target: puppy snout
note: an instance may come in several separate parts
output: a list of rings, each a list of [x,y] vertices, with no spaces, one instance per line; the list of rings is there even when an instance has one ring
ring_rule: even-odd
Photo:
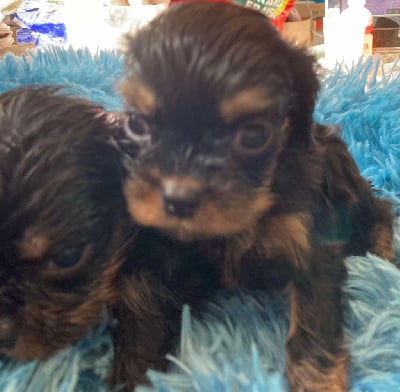
[[[179,178],[175,179],[163,180],[163,194],[162,194],[164,209],[170,215],[180,218],[189,218],[193,217],[199,208],[201,203],[203,192],[201,184],[194,180],[186,178]]]
[[[10,349],[14,347],[16,343],[17,328],[16,321],[11,317],[1,317],[0,320],[0,349]]]

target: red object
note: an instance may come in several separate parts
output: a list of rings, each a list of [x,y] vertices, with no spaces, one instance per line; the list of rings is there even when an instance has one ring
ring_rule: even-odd
[[[283,11],[278,15],[271,19],[272,22],[278,30],[282,32],[283,30],[284,24],[289,14],[295,3],[295,0],[289,0],[286,5]]]
[[[284,24],[288,16],[290,11],[293,7],[295,2],[295,0],[288,0],[282,12],[278,15],[272,18],[271,17],[271,21],[278,30],[281,31],[283,30]],[[201,2],[211,2],[234,3],[240,5],[239,3],[235,2],[235,0],[170,0],[169,5],[171,5],[182,2],[194,1]],[[261,11],[262,13],[262,8]]]
[[[373,33],[372,32],[374,27],[372,26],[374,25],[370,25],[368,26],[367,26],[365,30],[365,34]]]
[[[315,21],[315,27],[316,31],[322,31],[323,29],[323,18],[317,18]]]
[[[230,0],[170,0],[169,5],[172,5],[176,3],[185,2],[193,1],[200,2],[216,2],[229,3],[232,1]]]

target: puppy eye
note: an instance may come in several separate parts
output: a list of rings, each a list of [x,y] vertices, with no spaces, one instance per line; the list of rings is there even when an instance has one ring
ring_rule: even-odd
[[[51,255],[47,256],[47,265],[40,271],[44,279],[52,283],[57,283],[68,282],[81,276],[86,272],[88,263],[92,259],[93,250],[91,245],[82,245]]]
[[[234,139],[233,144],[235,150],[240,153],[249,154],[253,155],[263,151],[269,140],[269,134],[266,128],[260,125],[250,125],[245,127],[241,127],[236,134]]]
[[[84,251],[84,247],[73,249],[68,250],[59,256],[58,257],[54,257],[52,258],[52,262],[59,267],[64,269],[70,268],[78,264],[79,262],[82,258]]]
[[[138,143],[142,143],[147,142],[151,140],[151,131],[150,127],[148,123],[144,117],[137,113],[129,113],[125,118],[124,129],[128,136],[134,141]]]

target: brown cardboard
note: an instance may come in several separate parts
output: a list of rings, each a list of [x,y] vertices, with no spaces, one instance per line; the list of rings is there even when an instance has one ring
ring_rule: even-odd
[[[35,48],[35,45],[32,43],[28,43],[26,44],[12,45],[2,48],[0,48],[0,56],[4,55],[7,53],[12,53],[16,55],[30,54],[28,52],[28,51]]]
[[[288,22],[284,23],[282,34],[283,38],[296,45],[305,46],[310,46],[311,24],[311,19],[307,18],[300,21],[296,21]]]
[[[298,11],[302,17],[303,19],[309,17],[313,19],[321,18],[325,16],[325,4],[323,3],[316,3],[309,1],[303,2],[305,1],[295,1],[295,6]]]

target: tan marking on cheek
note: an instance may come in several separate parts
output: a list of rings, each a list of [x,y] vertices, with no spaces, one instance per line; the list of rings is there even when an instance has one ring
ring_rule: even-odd
[[[226,236],[247,230],[256,225],[261,216],[273,206],[274,200],[273,196],[265,192],[257,195],[244,195],[240,196],[222,195],[215,196],[208,194],[203,195],[199,210],[192,219],[181,219],[168,215],[164,210],[162,200],[162,185],[167,186],[172,179],[163,179],[158,182],[145,180],[138,178],[132,178],[125,181],[124,192],[129,212],[133,220],[142,225],[156,227],[167,230],[171,234],[182,240],[190,240]],[[195,179],[187,178],[179,178],[183,189],[191,188],[202,189],[203,185],[199,184]],[[229,197],[229,203],[225,206],[220,206],[220,200],[215,198]]]
[[[134,106],[136,108],[141,112],[146,115],[150,115],[154,113],[156,108],[156,96],[154,92],[143,82],[138,79],[127,79],[122,86],[122,94],[130,105]]]
[[[19,243],[19,258],[27,260],[39,260],[44,257],[48,250],[50,244],[48,239],[43,235],[37,233],[32,229],[27,229],[24,234],[23,240]]]
[[[124,193],[127,204],[128,210],[133,220],[140,224],[147,226],[160,226],[160,221],[164,219],[164,213],[160,201],[160,195],[158,187],[144,181],[127,179],[124,188]]]
[[[267,92],[266,89],[258,87],[254,87],[252,88],[246,89],[223,101],[220,105],[220,109],[221,117],[227,122],[231,122],[243,115],[256,113],[266,109],[272,105],[273,100],[267,96]]]

